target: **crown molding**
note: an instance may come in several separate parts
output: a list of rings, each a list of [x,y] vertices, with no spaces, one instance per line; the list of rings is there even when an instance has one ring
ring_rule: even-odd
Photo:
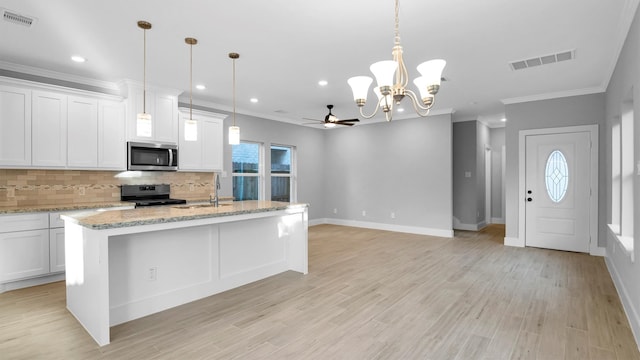
[[[8,62],[0,60],[0,69],[36,76],[77,83],[110,90],[115,91],[120,91],[116,83],[105,81],[74,75],[39,68],[18,64]]]
[[[585,95],[601,93],[604,93],[607,89],[600,86],[594,87],[557,92],[540,94],[520,97],[509,98],[500,100],[503,104],[507,105],[527,102],[553,99],[567,97]]]
[[[602,88],[607,89],[616,67],[621,53],[635,16],[640,2],[640,0],[625,0],[625,2],[618,23],[617,35],[615,38],[615,43],[614,54],[606,70],[602,84]]]

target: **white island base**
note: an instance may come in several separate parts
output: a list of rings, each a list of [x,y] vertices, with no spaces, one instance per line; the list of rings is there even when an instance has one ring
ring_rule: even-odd
[[[283,210],[221,216],[201,219],[103,229],[94,229],[78,224],[78,220],[68,217],[65,222],[67,307],[100,346],[110,344],[110,327],[119,324],[215,294],[289,270],[307,274],[308,215],[306,206]]]

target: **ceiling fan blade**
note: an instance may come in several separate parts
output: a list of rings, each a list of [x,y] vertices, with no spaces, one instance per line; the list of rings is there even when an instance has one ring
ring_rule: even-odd
[[[301,118],[304,120],[316,121],[317,122],[323,123],[326,121],[322,120],[309,118]]]
[[[344,122],[358,122],[361,120],[357,119],[344,119],[346,120],[341,120],[337,121],[337,123]]]
[[[335,124],[339,125],[348,126],[352,126],[355,124],[346,122],[337,121],[339,122],[335,122]]]

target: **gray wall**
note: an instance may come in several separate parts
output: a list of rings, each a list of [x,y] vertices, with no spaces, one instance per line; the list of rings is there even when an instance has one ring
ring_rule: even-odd
[[[485,151],[490,145],[490,132],[488,127],[479,121],[472,120],[463,122],[454,122],[453,127],[453,206],[454,228],[467,229],[478,229],[484,225],[486,196]],[[471,172],[471,177],[465,177],[465,172]]]
[[[600,167],[604,169],[606,141],[604,128],[605,120],[605,96],[603,93],[569,97],[507,105],[505,109],[508,121],[505,128],[506,144],[506,182],[505,186],[506,200],[506,237],[517,238],[523,234],[518,234],[519,215],[518,210],[518,200],[525,198],[518,193],[519,177],[519,131],[529,129],[537,129],[595,124],[599,125],[599,136],[600,152],[599,161]],[[604,244],[606,223],[605,218],[605,191],[600,191],[599,202],[599,244]],[[606,180],[604,171],[599,171],[599,184],[605,184]]]
[[[490,143],[492,158],[492,174],[491,178],[492,182],[491,192],[492,196],[491,213],[491,218],[502,219],[504,222],[504,215],[503,211],[504,207],[504,197],[503,180],[502,176],[503,172],[502,158],[503,154],[503,147],[505,144],[505,128],[492,128],[490,131]]]
[[[325,181],[325,192],[326,216],[330,218],[446,230],[452,230],[452,156],[452,127],[450,114],[423,118],[380,123],[350,128],[338,128],[326,132],[324,151],[325,164],[323,173],[317,175]],[[395,213],[395,219],[390,218],[391,211]],[[361,215],[364,209],[366,216]]]
[[[486,150],[490,145],[489,132],[489,128],[481,122],[476,121],[476,160],[477,158],[476,166],[477,170],[476,172],[477,176],[476,183],[476,214],[474,223],[481,225],[486,225],[484,222],[486,218],[485,214],[486,212],[486,168],[485,164]]]
[[[611,123],[613,119],[621,115],[622,103],[632,91],[634,107],[634,160],[640,160],[640,16],[637,12],[634,21],[631,27],[606,93],[606,115],[607,123],[606,140],[611,139]],[[634,176],[634,198],[633,202],[634,222],[634,262],[618,244],[618,240],[614,236],[610,235],[607,242],[607,265],[614,280],[635,335],[636,342],[640,344],[640,280],[640,239],[640,176]],[[605,168],[606,184],[602,182],[602,192],[606,197],[606,202],[602,203],[601,208],[607,208],[606,221],[611,221],[611,161],[609,160]],[[611,149],[610,140],[603,147],[607,155],[607,159],[611,159]]]
[[[453,123],[453,207],[454,225],[457,221],[462,224],[473,225],[477,224],[477,209],[478,205],[477,201],[478,197],[477,190],[478,169],[477,164],[477,121],[473,121],[457,122]],[[465,177],[466,172],[471,173],[471,177]]]

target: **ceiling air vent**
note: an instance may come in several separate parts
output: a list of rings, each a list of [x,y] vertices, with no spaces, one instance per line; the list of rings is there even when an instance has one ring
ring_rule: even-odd
[[[22,15],[12,11],[5,9],[1,9],[2,11],[3,18],[5,21],[25,26],[30,27],[36,22],[35,18]]]
[[[571,60],[575,58],[575,50],[567,50],[559,53],[532,58],[529,59],[510,62],[511,70],[520,70],[528,68],[542,65],[546,65],[567,60]]]

